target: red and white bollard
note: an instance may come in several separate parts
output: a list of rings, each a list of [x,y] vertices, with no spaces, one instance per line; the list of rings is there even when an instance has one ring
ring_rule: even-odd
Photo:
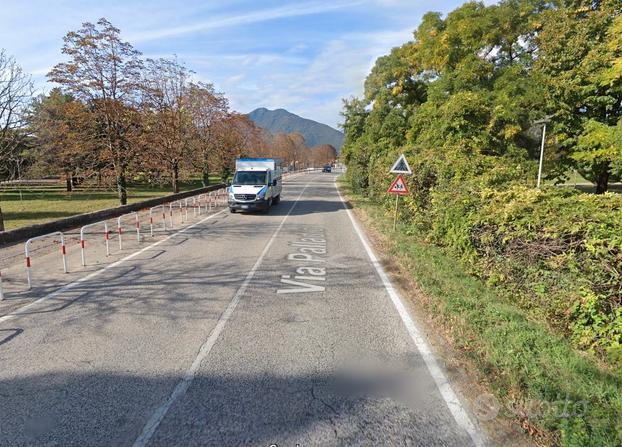
[[[110,252],[109,245],[110,236],[107,224],[108,223],[104,222],[104,227],[105,225],[104,232],[104,237],[106,248],[106,255],[109,256],[110,256]]]
[[[140,223],[139,216],[138,212],[134,212],[124,215],[118,217],[117,221],[117,225],[119,238],[119,249],[122,250],[122,235],[123,231],[122,227],[122,218],[129,216],[135,216],[135,223],[134,225],[136,230],[137,238],[137,242],[141,243],[140,242]],[[152,218],[151,221],[152,223]]]
[[[81,262],[83,267],[86,266],[85,255],[85,241],[82,234],[81,233],[80,239],[81,257]]]
[[[137,236],[137,242],[139,243],[141,242],[140,227],[140,221],[138,213],[136,213],[136,218],[135,225]]]
[[[32,289],[31,263],[30,252],[30,244],[34,241],[43,239],[52,236],[56,235],[60,235],[61,249],[62,258],[63,266],[64,273],[68,273],[68,270],[66,256],[66,248],[65,244],[64,235],[61,231],[48,234],[31,238],[26,241],[25,246],[26,269],[27,273],[28,289]]]
[[[110,256],[109,245],[109,234],[108,229],[107,222],[103,221],[104,222],[98,222],[81,227],[80,232],[80,241],[81,253],[82,267],[86,266],[85,253],[85,230],[90,227],[103,224],[104,228],[104,237],[106,248],[106,256]]]
[[[153,228],[154,223],[153,216],[153,215],[155,211],[161,208],[162,212],[163,226],[164,231],[166,231],[166,210],[165,205],[158,205],[153,207],[149,209],[150,225],[150,233],[153,238],[154,233]]]
[[[118,222],[117,227],[118,236],[119,246],[119,250],[121,250],[123,249],[122,238],[122,228],[120,222]]]

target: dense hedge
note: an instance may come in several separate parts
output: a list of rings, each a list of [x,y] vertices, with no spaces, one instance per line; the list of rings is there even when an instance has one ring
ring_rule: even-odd
[[[563,187],[547,187],[541,190],[521,185],[517,179],[522,175],[522,169],[517,169],[512,173],[491,169],[486,177],[461,180],[448,163],[418,163],[415,155],[415,176],[406,180],[412,193],[404,199],[400,217],[410,231],[449,249],[460,257],[473,273],[486,280],[489,285],[501,288],[508,300],[529,311],[534,318],[542,319],[559,332],[570,337],[576,347],[595,352],[622,366],[622,196],[615,194],[594,195]],[[392,211],[393,201],[384,191],[391,178],[379,167],[387,165],[383,159],[370,168],[368,194],[386,202],[387,213]],[[353,184],[361,177],[355,171],[349,174]],[[505,186],[500,188],[496,185],[500,178]],[[449,176],[453,179],[448,181],[441,181]],[[514,175],[514,182],[507,182]]]

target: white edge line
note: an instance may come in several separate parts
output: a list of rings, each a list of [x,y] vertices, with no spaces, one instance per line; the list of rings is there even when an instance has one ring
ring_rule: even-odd
[[[26,305],[13,311],[6,315],[0,318],[0,324],[13,319],[23,314],[27,314],[29,309],[70,290],[82,283],[94,278],[107,271],[120,265],[129,260],[130,260],[146,251],[163,243],[178,235],[183,233],[196,226],[223,213],[228,210],[224,209],[188,226],[170,235],[123,258],[108,265],[58,289],[57,290]]]
[[[284,224],[307,188],[308,183],[302,190],[297,198],[281,221],[279,225],[275,230],[251,269],[247,274],[243,282],[203,344],[193,362],[171,394],[155,411],[144,427],[141,433],[134,443],[132,447],[145,447],[149,442],[160,424],[173,404],[179,399],[184,396],[191,385],[202,362],[209,354],[234,311],[263,260]]]
[[[335,187],[342,203],[358,236],[396,309],[410,336],[420,353],[444,400],[458,425],[468,433],[474,444],[478,447],[487,445],[471,420],[442,370],[439,366],[427,342],[409,314],[401,298],[388,277],[357,223],[352,212],[347,206],[335,181]]]

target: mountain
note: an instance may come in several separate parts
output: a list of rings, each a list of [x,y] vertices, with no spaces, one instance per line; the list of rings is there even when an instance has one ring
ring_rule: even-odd
[[[342,145],[344,136],[343,133],[327,125],[308,119],[303,118],[288,111],[283,109],[271,110],[264,108],[258,108],[248,114],[248,117],[258,125],[273,134],[278,133],[286,133],[299,132],[304,136],[307,146],[312,147],[322,144],[329,144],[335,147],[339,153]]]

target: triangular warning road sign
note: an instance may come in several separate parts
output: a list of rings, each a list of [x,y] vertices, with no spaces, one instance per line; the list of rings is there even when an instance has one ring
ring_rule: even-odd
[[[401,195],[405,195],[409,192],[402,175],[398,175],[397,177],[388,190],[389,193],[397,194]]]
[[[407,174],[411,175],[412,173],[411,169],[406,159],[404,154],[401,154],[401,155],[398,159],[394,164],[390,171],[392,173],[403,174]]]

